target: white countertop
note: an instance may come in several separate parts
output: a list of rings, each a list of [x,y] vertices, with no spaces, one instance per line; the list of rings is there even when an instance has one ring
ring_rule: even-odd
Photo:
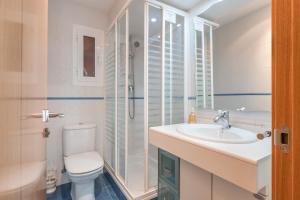
[[[166,126],[162,126],[150,128],[151,130],[182,140],[195,145],[198,145],[204,148],[234,157],[243,161],[255,164],[259,161],[266,158],[266,157],[271,156],[272,147],[271,142],[271,137],[260,140],[254,143],[244,144],[233,144],[223,143],[211,142],[193,138],[185,135],[176,131],[177,125],[170,125]]]
[[[271,170],[271,138],[267,138],[253,143],[245,144],[234,144],[210,142],[190,137],[176,131],[177,125],[169,125],[165,126],[153,127],[149,129],[149,141],[152,145],[165,150],[194,165],[237,185],[238,186],[251,192],[256,193],[270,184]]]

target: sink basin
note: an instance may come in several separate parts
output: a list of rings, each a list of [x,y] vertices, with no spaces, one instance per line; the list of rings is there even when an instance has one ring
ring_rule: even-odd
[[[243,129],[232,127],[229,129],[223,129],[222,126],[215,124],[186,124],[182,125],[178,125],[177,130],[177,132],[181,133],[187,136],[198,139],[208,141],[220,143],[224,143],[241,144],[256,142],[257,141],[255,133]]]

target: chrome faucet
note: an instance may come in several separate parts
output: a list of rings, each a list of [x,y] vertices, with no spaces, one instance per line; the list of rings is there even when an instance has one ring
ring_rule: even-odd
[[[222,125],[224,129],[228,129],[232,127],[231,126],[229,122],[229,111],[226,111],[218,110],[218,114],[217,115],[213,120],[214,122]]]

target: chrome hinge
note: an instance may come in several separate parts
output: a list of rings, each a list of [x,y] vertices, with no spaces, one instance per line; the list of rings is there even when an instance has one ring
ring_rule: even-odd
[[[290,138],[290,129],[288,127],[284,127],[280,129],[274,129],[274,144],[275,146],[279,146],[281,151],[285,153],[287,153],[289,152]]]

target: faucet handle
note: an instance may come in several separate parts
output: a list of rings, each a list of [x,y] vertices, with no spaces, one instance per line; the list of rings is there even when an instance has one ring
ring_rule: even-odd
[[[229,117],[229,111],[227,110],[218,110],[218,116],[221,117]]]
[[[222,115],[226,116],[224,115],[229,115],[229,111],[227,110],[218,110],[218,114]]]

